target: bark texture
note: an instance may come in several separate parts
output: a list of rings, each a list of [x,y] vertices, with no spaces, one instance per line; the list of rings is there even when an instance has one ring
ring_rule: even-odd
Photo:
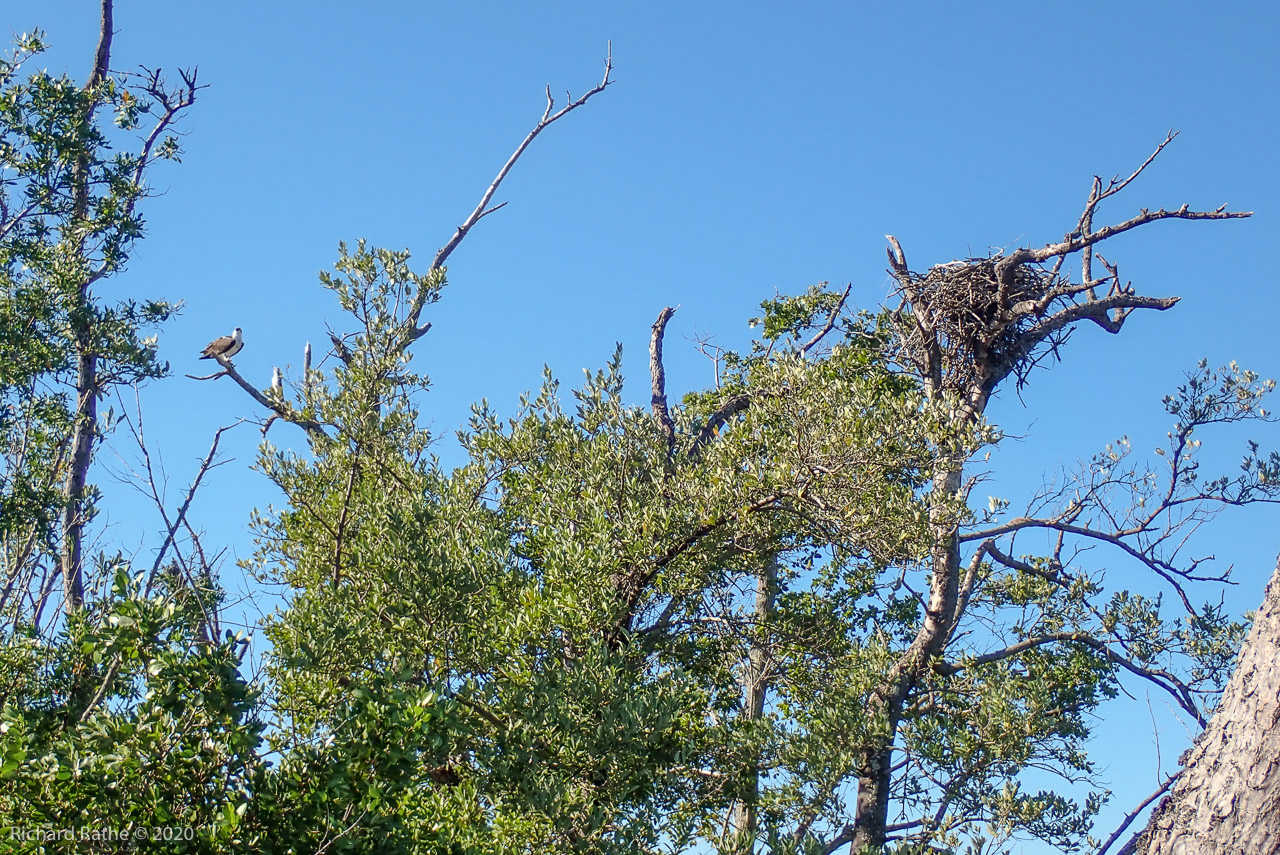
[[[1140,855],[1274,855],[1280,852],[1280,707],[1280,565],[1267,586],[1265,598],[1242,649],[1236,669],[1227,686],[1219,709],[1187,755],[1179,780],[1153,813],[1146,830],[1121,851]]]
[[[778,558],[776,554],[770,556],[757,580],[754,613],[756,639],[751,644],[742,677],[743,699],[743,720],[756,721],[763,719],[772,664],[763,637],[767,631],[766,625],[774,612],[777,592]],[[753,852],[758,823],[758,805],[760,794],[760,770],[759,757],[747,772],[743,795],[732,807],[731,825],[741,850],[746,853]]]
[[[76,418],[71,444],[71,464],[66,477],[64,489],[66,504],[63,512],[60,560],[64,587],[64,608],[68,615],[82,608],[84,597],[83,570],[83,549],[84,529],[89,517],[86,498],[88,472],[93,460],[93,445],[98,434],[97,401],[102,391],[98,376],[98,355],[94,350],[94,317],[90,293],[91,280],[87,278],[79,285],[77,310],[72,315],[81,319],[73,322],[77,356],[77,403]],[[84,88],[91,93],[108,76],[113,32],[113,0],[102,0],[100,34],[92,70]],[[75,220],[80,221],[87,215],[89,206],[89,165],[87,156],[81,156],[75,167]],[[84,138],[89,139],[97,106],[97,97],[89,101],[82,120]],[[85,253],[82,239],[80,254]]]

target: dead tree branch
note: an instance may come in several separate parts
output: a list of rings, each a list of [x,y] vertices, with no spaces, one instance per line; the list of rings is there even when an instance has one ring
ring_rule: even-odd
[[[507,202],[491,205],[492,199],[507,176],[535,138],[555,122],[582,106],[611,84],[612,63],[611,46],[609,42],[603,76],[599,83],[576,99],[571,98],[557,111],[548,85],[546,106],[541,117],[504,163],[472,211],[435,255],[428,272],[443,272],[446,262],[470,231],[480,220],[504,207]],[[230,363],[217,359],[225,371],[206,377],[192,377],[201,380],[213,379],[225,375],[230,376],[259,404],[273,413],[264,424],[263,433],[276,418],[291,422],[305,429],[314,438],[329,437],[322,425],[315,420],[301,415],[283,401],[273,402],[241,377]],[[421,315],[434,290],[421,287],[406,311],[403,322],[406,333],[396,347],[402,353],[430,329],[431,323],[420,324]],[[313,380],[310,368],[310,347],[308,343],[303,374],[304,395],[308,393]],[[330,336],[335,345],[335,352],[345,363],[352,357],[338,335],[331,332]]]
[[[663,429],[667,438],[668,456],[673,452],[675,444],[675,427],[669,411],[665,387],[665,371],[663,361],[663,339],[666,326],[677,309],[665,306],[653,324],[650,345],[651,399],[651,406],[653,414]]]
[[[188,527],[187,518],[188,511],[205,475],[217,465],[215,462],[220,441],[223,434],[243,422],[236,423],[218,428],[208,451],[203,459],[178,511],[174,519],[170,523],[152,481],[153,493],[163,516],[167,529],[166,538],[158,552],[148,577],[145,593],[149,594],[154,580],[162,565],[169,547],[173,544],[178,528]],[[148,452],[143,447],[143,454],[147,456],[147,468],[150,476],[151,468]]]
[[[612,83],[610,77],[612,69],[611,46],[610,41],[603,77],[599,83],[576,100],[571,100],[557,112],[553,113],[555,103],[548,84],[546,91],[547,104],[542,117],[506,161],[471,213],[457,229],[446,244],[438,251],[431,265],[432,270],[441,269],[451,254],[480,219],[502,207],[505,203],[489,208],[489,204],[504,179],[531,143],[542,131],[561,118],[581,106]]]
[[[227,358],[220,356],[214,357],[223,370],[209,375],[201,376],[186,374],[189,379],[202,381],[215,380],[228,375],[247,393],[263,407],[273,412],[276,417],[295,424],[301,427],[318,440],[330,438],[320,423],[314,419],[302,415],[286,402],[272,400],[246,380],[239,373]]]
[[[1153,792],[1131,811],[1127,813],[1122,821],[1112,834],[1104,841],[1101,847],[1097,850],[1096,855],[1106,855],[1107,850],[1111,847],[1130,826],[1139,814],[1167,792],[1177,780],[1181,771],[1168,776],[1162,785]],[[1118,855],[1123,855],[1131,850],[1131,841],[1119,850]]]
[[[1178,298],[1138,296],[1131,283],[1122,282],[1115,266],[1103,261],[1109,273],[1103,279],[1093,279],[1092,264],[1098,244],[1159,220],[1221,220],[1251,217],[1251,212],[1228,211],[1226,205],[1200,212],[1185,204],[1175,209],[1142,209],[1133,217],[1095,230],[1093,226],[1100,204],[1125,189],[1147,168],[1174,138],[1172,132],[1138,168],[1125,178],[1114,177],[1106,186],[1096,176],[1077,226],[1060,242],[935,266],[922,275],[909,269],[900,241],[888,235],[890,272],[897,281],[901,303],[894,313],[899,335],[899,358],[925,378],[931,393],[961,392],[971,413],[983,408],[986,396],[1007,376],[1015,373],[1021,383],[1045,347],[1056,348],[1078,321],[1091,321],[1110,333],[1118,333],[1128,315],[1136,309],[1166,310],[1175,304]],[[1074,282],[1062,272],[1065,259],[1082,252],[1081,281]],[[1097,292],[1097,287],[1109,284],[1106,294]]]

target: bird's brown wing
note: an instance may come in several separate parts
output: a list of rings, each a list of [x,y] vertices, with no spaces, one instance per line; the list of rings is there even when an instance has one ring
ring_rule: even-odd
[[[214,358],[224,353],[231,345],[234,337],[228,336],[224,336],[216,339],[209,344],[202,352],[202,359]]]

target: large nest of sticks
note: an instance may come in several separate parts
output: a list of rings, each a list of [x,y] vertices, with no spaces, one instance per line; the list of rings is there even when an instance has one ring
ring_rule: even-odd
[[[1009,264],[1000,254],[983,258],[974,258],[933,266],[925,274],[909,273],[905,283],[900,276],[898,292],[904,302],[898,313],[899,357],[922,369],[931,363],[928,350],[939,346],[944,364],[944,387],[955,389],[987,384],[1012,371],[1017,372],[1031,356],[1025,334],[1049,305],[1036,312],[1026,312],[1027,302],[1043,302],[1060,278],[1037,264]],[[1024,311],[1012,311],[1021,303]]]

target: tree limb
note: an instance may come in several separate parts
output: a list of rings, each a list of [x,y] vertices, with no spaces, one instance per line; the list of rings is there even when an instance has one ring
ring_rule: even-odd
[[[106,77],[109,72],[110,54],[112,39],[114,34],[113,27],[113,5],[112,0],[102,0],[101,4],[99,41],[96,50],[92,69],[85,88],[90,89],[100,84]]]
[[[176,531],[184,525],[189,508],[204,476],[212,468],[221,437],[227,431],[239,425],[239,421],[235,424],[224,426],[217,429],[209,450],[203,460],[181,506],[173,522],[166,521],[168,530],[166,538],[159,551],[148,577],[145,593],[149,594],[155,577],[161,566],[167,550],[173,543]],[[148,471],[151,463],[147,462]],[[144,447],[143,454],[147,453]]]
[[[438,251],[431,265],[432,270],[441,269],[451,254],[480,219],[503,206],[488,208],[489,204],[500,185],[515,164],[534,139],[550,125],[570,112],[582,106],[592,97],[602,91],[613,82],[610,78],[612,66],[610,41],[602,81],[577,99],[570,101],[553,115],[554,101],[547,86],[547,104],[542,117],[515,150],[500,170],[472,212],[443,247]]]
[[[711,416],[701,430],[689,452],[689,457],[694,460],[699,456],[703,447],[718,435],[719,430],[732,418],[749,407],[753,398],[752,394],[742,394],[730,398],[721,405]]]
[[[664,307],[652,326],[650,349],[651,394],[651,410],[666,434],[668,449],[668,457],[673,452],[675,443],[675,427],[669,411],[665,387],[665,369],[663,363],[663,338],[666,326],[677,309],[670,307]]]
[[[200,380],[215,380],[224,376],[229,376],[259,404],[273,412],[280,419],[296,424],[317,438],[330,438],[319,421],[300,415],[289,404],[271,400],[241,376],[230,361],[222,356],[213,356],[223,370],[207,376],[186,375],[189,379]]]
[[[805,355],[821,341],[831,330],[851,291],[852,284],[848,283],[844,291],[830,313],[825,324],[800,350],[801,356]]]
[[[1181,773],[1180,769],[1179,771],[1168,776],[1164,783],[1124,817],[1124,819],[1111,835],[1105,840],[1094,855],[1104,855],[1143,810],[1166,793],[1176,781]],[[1134,840],[1130,840],[1116,855],[1122,855],[1131,852]]]
[[[1145,668],[1111,649],[1109,645],[1086,632],[1073,631],[1052,633],[1025,639],[1001,649],[953,663],[940,660],[935,663],[935,670],[944,675],[950,676],[970,668],[1004,660],[1018,655],[1029,650],[1053,643],[1073,643],[1088,647],[1104,655],[1109,661],[1145,679],[1169,693],[1183,710],[1190,714],[1203,728],[1208,721],[1196,705],[1187,686],[1177,678],[1162,669]]]

